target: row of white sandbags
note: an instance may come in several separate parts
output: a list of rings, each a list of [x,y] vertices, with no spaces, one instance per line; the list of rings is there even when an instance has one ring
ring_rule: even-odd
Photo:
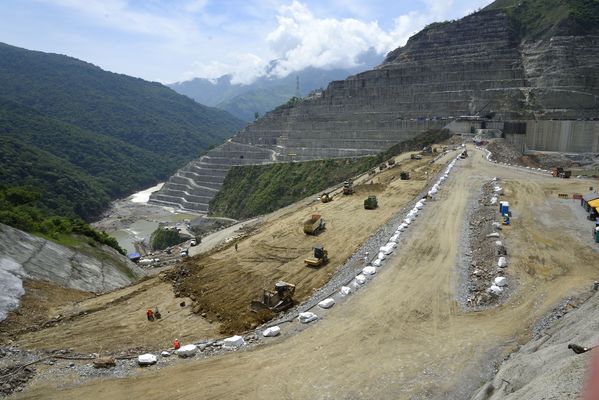
[[[426,202],[426,199],[420,199],[409,212],[385,245],[380,247],[376,258],[368,265],[362,269],[361,273],[356,276],[352,283],[353,287],[357,288],[363,285],[367,282],[367,277],[371,277],[375,275],[378,267],[382,265],[384,259],[394,251],[398,244],[401,233],[406,229],[417,216],[420,210],[422,210]],[[457,160],[457,156],[456,159],[452,160],[442,175],[433,186],[429,192],[430,196],[432,191],[437,192],[440,186],[447,177]],[[318,315],[312,312],[303,312],[299,314],[298,319],[302,323],[308,323],[318,320]],[[326,309],[331,308],[335,303],[334,299],[328,298],[318,303],[318,307]],[[349,295],[352,291],[351,287],[346,286],[342,286],[339,293],[343,296]]]

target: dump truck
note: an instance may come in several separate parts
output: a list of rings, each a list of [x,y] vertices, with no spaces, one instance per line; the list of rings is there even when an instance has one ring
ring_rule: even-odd
[[[327,203],[331,201],[332,201],[332,196],[328,195],[330,194],[325,192],[320,197],[320,201],[323,203]]]
[[[364,208],[367,209],[376,209],[378,206],[378,202],[376,196],[372,195],[371,195],[366,199],[364,201]]]
[[[322,218],[320,214],[312,214],[312,216],[303,223],[303,229],[306,234],[314,235],[325,228],[325,222],[323,218]]]
[[[279,312],[287,310],[294,305],[293,297],[295,290],[295,285],[282,281],[280,281],[275,284],[275,290],[273,291],[264,288],[261,300],[252,300],[250,304],[250,310],[253,312],[259,312],[268,310],[274,312]]]
[[[304,262],[306,266],[313,267],[320,267],[328,262],[328,251],[323,248],[325,247],[320,245],[313,248],[313,256],[305,259]]]
[[[387,163],[390,168],[396,165],[396,162],[394,158],[390,158],[387,162]]]
[[[419,154],[411,154],[410,158],[412,159],[421,160],[422,158],[423,157]]]
[[[410,173],[406,171],[401,171],[400,174],[400,180],[409,180],[410,178]]]
[[[353,182],[350,180],[345,180],[343,186],[343,192],[341,192],[345,195],[349,195],[354,194]]]

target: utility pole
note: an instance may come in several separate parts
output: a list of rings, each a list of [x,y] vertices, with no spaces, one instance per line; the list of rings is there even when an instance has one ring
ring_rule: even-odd
[[[296,86],[295,97],[300,98],[300,86],[299,75],[296,75]]]

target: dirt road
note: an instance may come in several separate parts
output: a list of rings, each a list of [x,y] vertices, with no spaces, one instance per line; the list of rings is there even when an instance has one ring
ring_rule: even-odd
[[[574,180],[566,181],[493,165],[484,160],[479,152],[472,150],[469,159],[459,161],[436,201],[430,202],[404,239],[396,255],[389,259],[368,287],[336,306],[320,321],[308,329],[270,345],[204,360],[189,360],[158,371],[142,371],[134,377],[118,380],[90,382],[84,386],[57,389],[54,383],[35,383],[19,398],[146,399],[170,397],[174,399],[271,398],[300,399],[466,399],[488,374],[490,361],[526,338],[530,325],[565,296],[587,288],[599,274],[596,250],[588,238],[579,236],[576,230],[562,229],[561,224],[582,223],[575,210],[557,200],[556,192],[581,192],[589,183]],[[509,281],[516,289],[504,305],[479,312],[458,311],[455,299],[457,251],[469,199],[478,192],[481,184],[493,176],[499,176],[514,214],[511,227],[503,232],[510,252]],[[243,244],[267,253],[276,248],[255,238]],[[303,216],[291,215],[279,223],[296,226]],[[339,238],[335,248],[355,246],[351,238]],[[255,269],[267,262],[256,260],[243,266],[247,269]],[[324,214],[336,215],[330,204],[318,207]],[[293,242],[292,232],[278,239],[273,233],[272,240]],[[224,265],[233,254],[218,255],[217,261]],[[359,212],[348,203],[346,213]],[[310,282],[311,277],[304,277],[302,283]],[[333,227],[341,221],[334,218]],[[303,246],[297,250],[303,255]]]

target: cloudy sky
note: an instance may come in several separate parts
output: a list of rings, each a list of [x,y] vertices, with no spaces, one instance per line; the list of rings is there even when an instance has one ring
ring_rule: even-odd
[[[247,83],[262,75],[268,62],[274,59],[279,60],[277,68],[272,73],[282,76],[309,66],[331,68],[355,66],[360,55],[371,49],[382,55],[406,42],[407,38],[430,22],[458,18],[489,4],[490,0],[161,0],[1,0],[0,5],[0,42],[30,49],[69,55],[92,63],[111,71],[166,83],[200,77],[215,78],[226,73],[233,74],[235,83]]]

